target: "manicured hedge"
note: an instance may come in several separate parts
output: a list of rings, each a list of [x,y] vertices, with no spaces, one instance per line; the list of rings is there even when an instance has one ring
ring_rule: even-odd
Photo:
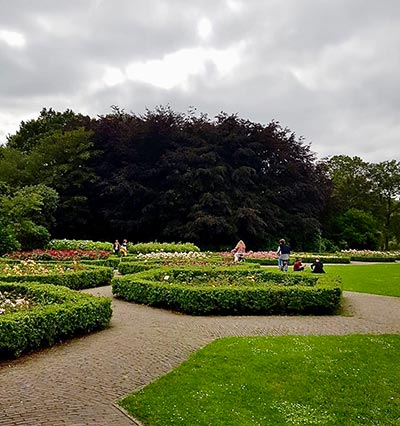
[[[0,316],[0,358],[4,359],[17,357],[25,353],[44,347],[49,346],[69,338],[103,328],[109,323],[112,314],[111,299],[104,297],[96,297],[89,294],[81,293],[62,287],[37,283],[8,283],[0,282],[0,291],[14,292],[34,299],[37,305],[28,310]]]
[[[350,264],[350,257],[338,256],[309,255],[300,255],[302,254],[296,255],[295,253],[290,256],[289,265],[293,265],[295,261],[296,257],[300,257],[303,263],[313,263],[317,257],[325,264]],[[245,261],[247,263],[258,263],[265,266],[274,266],[278,264],[278,259],[268,258],[246,258]]]
[[[391,257],[387,256],[353,256],[352,254],[351,259],[351,261],[370,262],[394,262],[396,261],[396,257],[395,256]]]
[[[152,242],[148,243],[129,244],[128,249],[129,253],[135,253],[135,254],[139,253],[164,252],[199,252],[200,248],[194,244],[190,243],[165,243]]]
[[[222,262],[217,261],[215,262],[211,259],[210,261],[198,262],[204,264],[200,266],[197,262],[184,262],[178,261],[179,265],[174,265],[172,261],[161,261],[157,260],[141,261],[133,261],[129,262],[127,261],[121,262],[118,266],[118,271],[123,275],[135,273],[165,266],[166,267],[182,267],[182,266],[207,268],[214,267],[222,266]],[[244,265],[246,269],[256,269],[261,268],[259,264]],[[241,268],[243,264],[242,263],[237,265],[233,264],[229,267],[237,269]]]
[[[85,250],[101,250],[112,251],[113,245],[111,242],[102,242],[87,240],[79,240],[57,239],[53,239],[47,244],[45,248],[55,250],[72,250],[76,249]]]
[[[341,301],[341,289],[338,279],[331,278],[324,275],[318,276],[307,274],[288,274],[272,271],[261,271],[258,275],[255,270],[231,271],[236,275],[230,284],[207,284],[207,280],[218,280],[218,273],[222,273],[226,281],[227,268],[223,268],[210,270],[185,268],[179,269],[162,268],[121,277],[115,277],[112,282],[113,294],[126,300],[132,302],[170,309],[181,312],[196,315],[226,315],[249,314],[254,315],[299,314],[333,314],[339,309]],[[254,283],[248,277],[254,276]]]
[[[51,284],[59,286],[64,286],[76,290],[97,287],[107,285],[109,285],[113,276],[113,269],[105,267],[92,267],[89,265],[85,265],[85,269],[80,270],[73,272],[65,272],[61,274],[29,275],[0,275],[0,281],[7,282],[38,282],[47,284]]]

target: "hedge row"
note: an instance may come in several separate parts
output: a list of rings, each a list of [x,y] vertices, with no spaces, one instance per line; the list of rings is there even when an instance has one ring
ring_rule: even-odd
[[[350,264],[350,257],[337,256],[317,256],[319,255],[311,256],[300,256],[302,255],[296,256],[294,253],[291,257],[289,261],[289,265],[293,265],[297,256],[301,258],[303,263],[313,263],[317,257],[325,264]],[[269,266],[273,265],[277,265],[279,259],[267,258],[245,258],[245,262],[254,263],[258,263],[261,265]]]
[[[395,256],[391,257],[385,256],[351,256],[351,260],[353,261],[368,262],[394,262],[396,261],[396,257]]]
[[[179,264],[182,263],[182,265],[174,265],[174,261],[167,262],[169,261],[150,260],[152,261],[133,261],[129,262],[127,261],[121,262],[118,266],[118,271],[123,275],[135,273],[165,266],[166,267],[179,267],[183,266],[188,267],[197,267],[206,268],[222,266],[222,262],[207,261],[201,262],[205,264],[201,266],[196,263],[196,265],[191,265],[191,262],[187,262],[187,264],[183,265],[186,262],[178,262]],[[232,268],[236,269],[245,268],[246,270],[251,269],[256,269],[260,268],[260,265],[255,263],[246,265],[242,263],[237,265],[232,264]]]
[[[8,283],[0,282],[0,290],[22,295],[33,299],[37,305],[28,310],[0,316],[0,358],[4,359],[17,357],[25,353],[44,347],[49,346],[69,338],[103,328],[109,323],[112,314],[111,299],[103,297],[96,297],[89,294],[79,293],[63,287],[34,283]]]
[[[85,269],[73,272],[65,272],[61,274],[29,275],[0,275],[0,281],[7,282],[37,282],[59,286],[64,286],[76,290],[77,290],[102,286],[110,284],[113,276],[113,269],[105,267],[92,267],[86,265]]]
[[[72,250],[76,249],[85,250],[101,250],[112,251],[113,245],[111,242],[102,242],[87,240],[78,240],[56,239],[52,239],[45,247],[45,249],[58,250]]]
[[[302,274],[305,286],[287,281],[291,275],[297,280],[301,278],[297,275],[270,272],[269,281],[255,284],[248,282],[235,286],[230,285],[216,286],[199,285],[194,283],[188,284],[182,284],[177,281],[167,282],[160,281],[162,275],[174,277],[184,270],[177,271],[164,269],[143,272],[122,277],[115,277],[112,282],[113,294],[128,301],[164,308],[195,315],[237,315],[248,314],[255,315],[310,314],[333,314],[339,309],[341,301],[341,289],[337,281],[325,276],[315,277],[308,277],[312,280],[317,280],[313,285],[308,282],[307,274]],[[281,282],[273,282],[273,274],[277,274],[283,277]],[[247,271],[247,275],[253,272]]]
[[[181,253],[186,252],[200,252],[200,248],[192,243],[165,243],[152,242],[148,243],[129,244],[128,249],[129,253],[133,253],[136,254],[141,253],[164,252],[177,252]]]

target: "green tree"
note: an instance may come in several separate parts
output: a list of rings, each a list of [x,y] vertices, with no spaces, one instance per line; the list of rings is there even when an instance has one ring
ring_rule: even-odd
[[[58,195],[55,191],[42,185],[37,186],[30,186],[22,188],[12,195],[4,195],[0,196],[0,225],[1,233],[5,241],[3,241],[1,251],[11,251],[18,248],[25,249],[30,249],[42,247],[50,238],[50,234],[46,226],[47,221],[51,221],[57,202]]]
[[[398,235],[398,230],[394,229],[395,222],[394,219],[400,212],[400,205],[399,201],[400,197],[400,162],[395,160],[386,161],[375,164],[371,167],[371,180],[373,187],[373,192],[379,201],[377,204],[377,214],[381,221],[383,229],[384,245],[385,250],[389,248],[389,242],[392,235]]]

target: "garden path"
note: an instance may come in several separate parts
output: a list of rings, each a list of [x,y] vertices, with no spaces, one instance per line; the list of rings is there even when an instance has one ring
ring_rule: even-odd
[[[115,406],[115,400],[143,386],[177,366],[193,352],[219,337],[228,336],[327,335],[341,335],[357,333],[385,334],[390,333],[400,334],[400,298],[344,292],[347,316],[256,316],[195,317],[128,303],[118,299],[113,299],[113,316],[110,326],[105,330],[80,338],[73,339],[65,343],[13,361],[0,363],[0,425],[14,426],[19,425],[131,425],[136,424]],[[111,296],[111,286],[88,290],[91,294]]]

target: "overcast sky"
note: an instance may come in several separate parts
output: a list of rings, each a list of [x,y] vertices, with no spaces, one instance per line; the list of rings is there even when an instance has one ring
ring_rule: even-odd
[[[5,143],[7,134],[15,133],[21,121],[37,117],[42,107],[63,111],[68,108],[93,117],[111,112],[110,105],[116,105],[128,112],[140,114],[159,105],[169,104],[176,112],[186,112],[191,106],[212,117],[222,111],[265,124],[274,119],[304,138],[319,158],[340,154],[362,157],[365,161],[376,162],[400,158],[400,0],[209,0],[195,1],[173,0],[73,0],[65,1],[43,0],[0,0],[0,142]]]

